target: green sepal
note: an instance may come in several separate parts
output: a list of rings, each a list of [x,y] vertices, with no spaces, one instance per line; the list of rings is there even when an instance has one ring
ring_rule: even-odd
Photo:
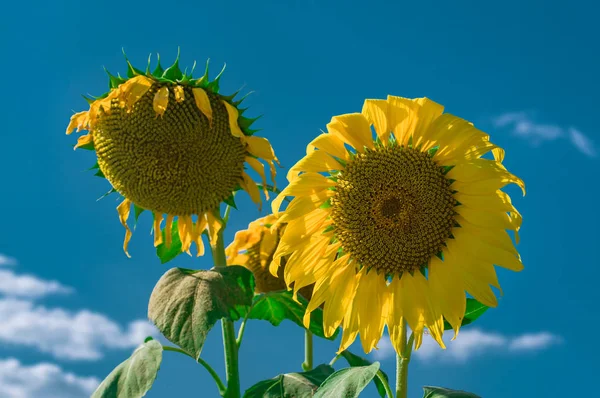
[[[90,106],[94,101],[95,103],[95,99],[93,97],[89,96],[89,97],[85,95],[81,95],[86,101]]]
[[[178,51],[177,56],[173,64],[165,70],[161,77],[163,79],[169,80],[170,81],[175,82],[182,78],[183,74],[179,67],[179,66],[180,51],[178,47]]]
[[[141,213],[145,211],[146,209],[140,207],[134,203],[133,205],[134,209],[134,225],[136,224]]]
[[[106,178],[102,171],[99,168],[94,175],[94,176],[102,178]]]
[[[156,253],[160,260],[162,265],[169,262],[182,253],[182,243],[179,235],[178,226],[178,220],[174,220],[172,223],[171,234],[171,245],[167,247],[165,241],[166,243],[166,226],[161,229],[162,239],[162,243],[156,247]]]
[[[461,327],[472,323],[476,320],[487,311],[489,307],[479,302],[475,299],[471,298],[466,298],[466,307],[465,314],[463,318],[461,323]],[[452,326],[444,319],[444,330],[453,330]]]
[[[241,116],[238,119],[238,124],[242,130],[248,130],[252,124],[263,116],[264,115],[260,115],[254,118],[249,118]]]
[[[109,78],[109,89],[111,90],[118,87],[118,86],[126,81],[126,79],[123,79],[119,77],[112,75],[105,67],[104,69],[107,74]]]
[[[115,193],[117,192],[115,188],[111,188],[110,190],[96,200],[97,201],[99,201],[103,199],[109,195],[113,193]]]
[[[233,101],[232,104],[237,107],[250,95],[253,93],[254,93],[254,91],[250,91],[238,100],[237,101]],[[236,93],[237,95],[237,92]]]
[[[158,78],[162,76],[164,72],[164,70],[161,65],[160,60],[160,54],[157,53],[157,65],[153,72],[152,71],[152,76]]]
[[[197,79],[193,80],[193,85],[197,87],[207,88],[209,81],[209,65],[210,59],[207,59],[206,64],[205,71],[202,77],[201,77]]]
[[[145,75],[143,74],[145,73],[140,70],[135,68],[130,62],[126,55],[124,48],[122,48],[122,52],[128,66],[127,75],[128,78],[132,78],[138,75]]]
[[[345,350],[340,353],[341,356],[343,356],[351,367],[362,366],[367,366],[372,364],[372,362],[364,358],[354,354],[347,350]],[[386,397],[386,391],[384,386],[379,377],[375,377],[373,380],[379,393],[381,397]],[[381,371],[384,379],[389,383],[389,378],[385,372]]]
[[[225,203],[230,206],[237,210],[239,210],[238,209],[235,202],[234,196],[233,192],[229,197],[224,200]]]
[[[225,63],[222,69],[214,80],[208,83],[207,88],[211,90],[212,92],[217,93],[219,92],[219,87],[220,89],[219,83],[220,79],[225,71],[226,65]]]
[[[95,150],[94,144],[95,143],[91,142],[84,145],[78,147],[77,149],[81,149],[93,151]],[[75,148],[75,145],[73,145],[73,148]]]

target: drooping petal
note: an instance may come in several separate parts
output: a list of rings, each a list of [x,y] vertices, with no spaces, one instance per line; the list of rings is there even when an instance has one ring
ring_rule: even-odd
[[[153,83],[152,79],[140,75],[130,79],[124,83],[116,90],[114,90],[115,96],[120,99],[124,107],[129,111],[139,99],[148,92]],[[108,101],[108,107],[110,107],[110,101]],[[110,93],[108,98],[111,98]]]
[[[431,258],[429,266],[428,280],[433,302],[439,303],[440,308],[443,315],[448,322],[452,326],[455,333],[454,338],[457,336],[466,310],[466,299],[465,290],[461,279],[460,272],[452,261],[443,261],[435,256]]]
[[[258,173],[262,180],[263,189],[263,193],[264,193],[267,200],[269,200],[269,194],[267,189],[267,185],[266,176],[264,170],[264,165],[255,158],[248,156],[245,159],[246,163],[248,163],[251,167],[254,170]]]
[[[94,142],[91,134],[87,134],[79,137],[77,143],[74,147],[74,150],[85,145],[87,145]]]
[[[239,113],[237,109],[226,101],[222,101],[227,111],[229,118],[229,124],[232,135],[236,137],[243,137],[244,134],[239,126],[238,121]]]
[[[132,203],[129,199],[125,199],[117,208],[118,213],[121,224],[125,227],[126,231],[124,242],[123,249],[127,257],[131,257],[128,252],[127,249],[130,238],[131,240],[132,233],[127,223],[127,221],[129,216]]]
[[[172,228],[173,224],[174,216],[170,214],[167,214],[167,216],[164,231],[165,229],[165,246],[169,249],[172,243]]]
[[[169,96],[169,92],[168,87],[164,86],[159,89],[155,94],[153,102],[153,108],[157,116],[163,116],[167,108],[168,104]]]
[[[219,233],[223,226],[221,220],[215,216],[212,212],[207,212],[206,217],[208,232],[209,239],[211,245],[215,245],[217,241]]]
[[[365,353],[368,353],[374,349],[382,336],[390,308],[390,297],[384,274],[378,274],[373,270],[367,273],[365,268],[358,274],[362,276],[357,282],[357,287],[356,294],[353,301],[353,309],[358,315],[360,321],[359,323],[361,344]]]
[[[69,135],[76,129],[77,133],[83,129],[87,129],[89,122],[89,115],[88,111],[83,111],[72,115],[68,126],[66,130],[66,134]]]
[[[154,217],[154,223],[153,227],[154,235],[154,247],[158,247],[163,241],[163,239],[161,229],[161,224],[163,220],[163,214],[161,213],[155,212],[153,213]]]
[[[212,108],[207,93],[201,88],[193,88],[192,91],[194,97],[195,103],[197,107],[208,120],[211,125],[212,123]],[[232,132],[233,134],[233,129]]]
[[[262,201],[260,197],[260,193],[256,184],[247,173],[243,172],[242,174],[243,180],[240,184],[245,191],[249,194],[253,202],[259,206],[259,211],[262,207]]]
[[[180,103],[184,101],[185,99],[184,89],[183,86],[178,85],[174,87],[174,95],[176,102]]]

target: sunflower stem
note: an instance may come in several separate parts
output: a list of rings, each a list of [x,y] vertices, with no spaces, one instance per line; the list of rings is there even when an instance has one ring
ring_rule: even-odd
[[[403,321],[399,336],[400,342],[400,353],[397,353],[396,360],[396,398],[407,398],[408,388],[408,368],[411,356],[414,339],[414,334],[411,334],[407,342],[407,326],[405,321]]]
[[[238,356],[238,345],[236,339],[235,327],[233,322],[224,318],[221,320],[224,352],[226,373],[227,387],[223,397],[228,398],[240,398],[240,386]],[[221,228],[218,234],[216,243],[212,248],[213,260],[215,266],[226,266],[226,258],[223,235],[223,228]]]
[[[313,335],[309,330],[305,330],[305,359],[302,365],[302,370],[307,371],[312,370],[313,366]]]

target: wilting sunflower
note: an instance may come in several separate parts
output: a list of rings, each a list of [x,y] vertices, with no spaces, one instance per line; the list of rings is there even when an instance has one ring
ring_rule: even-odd
[[[510,183],[517,183],[524,190],[523,182],[503,168],[504,151],[489,141],[489,136],[466,121],[443,111],[442,106],[426,98],[410,99],[388,96],[387,100],[366,100],[362,112],[333,117],[325,132],[308,144],[307,153],[288,173],[289,184],[271,204],[276,215],[285,196],[295,196],[277,222],[287,224],[270,270],[276,274],[281,257],[288,256],[284,275],[286,283],[296,290],[311,284],[316,285],[304,319],[307,323],[309,313],[324,303],[324,332],[330,336],[341,324],[343,333],[340,350],[347,348],[355,339],[359,331],[364,351],[369,352],[376,347],[386,323],[395,349],[400,352],[402,324],[406,321],[415,335],[415,349],[421,345],[424,327],[443,348],[444,316],[457,334],[465,311],[467,292],[487,306],[497,306],[497,300],[490,286],[499,287],[494,265],[520,272],[523,266],[507,230],[518,231],[522,218],[501,188]],[[482,156],[492,151],[493,159]]]
[[[287,257],[285,256],[280,259],[281,267],[278,268],[277,276],[272,275],[269,270],[275,252],[280,241],[280,238],[286,227],[285,223],[280,223],[274,226],[277,221],[278,217],[271,214],[267,216],[260,218],[250,223],[247,230],[241,230],[237,232],[232,243],[226,248],[227,262],[228,265],[241,265],[253,272],[255,279],[256,285],[255,289],[256,293],[265,293],[286,290],[286,284],[283,277]],[[300,293],[304,298],[311,299],[313,285],[300,289]]]
[[[165,70],[159,64],[153,72],[149,71],[150,61],[145,72],[136,69],[128,62],[128,79],[109,75],[110,91],[99,98],[89,99],[90,109],[73,115],[67,128],[67,135],[74,131],[87,130],[88,134],[79,137],[76,147],[95,150],[99,171],[125,199],[117,208],[121,222],[126,229],[124,247],[125,253],[132,233],[126,222],[133,204],[137,211],[148,210],[154,214],[154,243],[156,247],[163,242],[161,224],[165,214],[165,245],[170,246],[173,221],[178,218],[177,228],[182,244],[182,251],[189,252],[192,242],[196,243],[199,256],[204,252],[201,235],[206,229],[213,244],[221,225],[217,214],[220,203],[232,199],[232,192],[240,188],[246,190],[254,202],[261,204],[258,186],[245,171],[245,163],[261,175],[266,195],[265,168],[259,158],[269,163],[273,180],[275,174],[274,163],[278,161],[269,143],[265,138],[253,136],[254,131],[250,127],[254,120],[243,117],[239,106],[243,99],[234,101],[235,94],[229,96],[219,95],[219,80],[222,73],[212,82],[208,76],[208,62],[204,75],[197,79],[179,70],[178,57],[174,64]]]

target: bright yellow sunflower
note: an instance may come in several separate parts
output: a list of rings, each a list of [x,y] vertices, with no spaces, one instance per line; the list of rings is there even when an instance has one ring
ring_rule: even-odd
[[[125,254],[132,233],[126,222],[133,204],[136,211],[149,210],[154,214],[154,243],[156,247],[164,241],[160,226],[165,216],[165,245],[171,246],[173,223],[177,217],[177,231],[182,242],[182,251],[189,252],[192,242],[196,243],[199,256],[204,253],[201,235],[206,230],[213,244],[221,227],[218,211],[221,202],[232,200],[234,191],[241,188],[249,193],[253,201],[260,205],[261,200],[258,187],[245,171],[245,163],[261,175],[266,195],[266,179],[261,159],[269,163],[273,180],[275,175],[274,163],[277,159],[268,141],[264,138],[254,136],[250,126],[256,119],[245,118],[238,107],[242,100],[234,101],[235,94],[228,96],[219,94],[219,76],[211,82],[208,76],[208,62],[205,74],[197,79],[179,70],[178,57],[174,64],[165,70],[159,64],[152,74],[148,68],[143,72],[133,67],[128,61],[128,79],[110,75],[110,91],[97,99],[89,99],[90,109],[73,115],[67,128],[67,135],[74,131],[87,130],[88,134],[80,136],[75,147],[95,150],[99,175],[105,177],[124,199],[117,208],[121,223],[126,229],[124,248]]]
[[[265,293],[286,290],[286,284],[283,277],[287,255],[280,259],[281,267],[278,267],[277,276],[272,275],[269,269],[281,237],[286,227],[285,223],[276,224],[278,217],[271,214],[251,222],[246,230],[237,231],[232,243],[226,249],[227,265],[242,265],[254,273],[256,285],[255,293]],[[311,285],[300,289],[300,294],[307,299],[311,298],[313,286]]]
[[[443,112],[442,106],[426,98],[412,99],[390,96],[385,100],[366,100],[362,112],[335,116],[327,126],[327,130],[308,145],[307,154],[288,173],[289,184],[271,204],[276,215],[285,196],[294,197],[276,223],[287,223],[271,266],[271,272],[276,274],[283,256],[288,256],[284,274],[285,282],[296,291],[307,285],[316,284],[305,318],[324,302],[324,328],[329,337],[341,325],[343,329],[340,351],[352,344],[359,332],[364,352],[370,352],[380,339],[386,324],[396,352],[401,351],[401,330],[405,320],[414,333],[416,350],[420,347],[425,327],[443,349],[444,316],[452,326],[456,337],[465,311],[467,292],[485,305],[496,306],[497,300],[490,286],[499,287],[494,265],[520,272],[523,266],[507,230],[518,231],[522,218],[501,188],[510,183],[517,183],[524,190],[524,183],[502,166],[504,151],[489,141],[489,136],[461,118]],[[491,151],[494,158],[482,157]]]

